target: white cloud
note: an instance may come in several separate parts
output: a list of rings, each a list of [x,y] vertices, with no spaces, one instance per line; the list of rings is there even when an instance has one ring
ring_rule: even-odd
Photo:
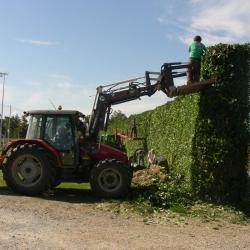
[[[68,81],[72,82],[73,80],[70,76],[62,74],[55,74],[57,73],[49,75],[49,77],[59,80]]]
[[[57,107],[61,104],[64,109],[78,110],[87,115],[91,113],[93,107],[95,94],[96,94],[96,86],[89,86],[77,84],[71,77],[63,74],[51,74],[41,81],[35,79],[29,80],[25,80],[17,85],[15,85],[7,79],[5,87],[4,111],[4,115],[8,116],[10,111],[8,106],[12,104],[12,112],[16,111],[20,116],[24,111],[38,109],[54,109],[53,106]],[[160,91],[151,97],[146,96],[141,98],[142,100],[136,100],[111,107],[115,110],[121,110],[127,115],[144,112],[144,111],[153,109],[160,105],[164,104],[170,100],[163,92]],[[184,84],[183,79],[175,79],[176,86]],[[0,101],[2,94],[2,90],[0,87]]]
[[[194,15],[190,24],[191,28],[198,32],[207,33],[209,39],[211,44],[213,38],[216,43],[219,39],[223,42],[228,42],[230,43],[249,39],[250,27],[249,25],[250,21],[249,8],[250,10],[250,2],[243,0],[222,0],[198,1],[192,2],[193,6],[198,10],[198,14]]]
[[[49,81],[53,83],[57,88],[61,88],[66,89],[74,88],[75,83],[74,83],[73,79],[69,76],[64,74],[57,74],[55,73],[48,76],[50,78]]]
[[[166,21],[166,20],[164,16],[159,16],[161,17],[157,17],[159,18],[157,19],[160,24],[164,24]]]
[[[157,19],[161,24],[176,27],[178,35],[177,35],[182,42],[187,43],[191,40],[194,35],[199,34],[204,38],[204,42],[208,45],[219,43],[229,43],[248,42],[250,39],[250,17],[249,13],[250,5],[250,1],[240,0],[210,0],[206,1],[200,0],[190,0],[185,8],[186,15],[180,18],[175,16],[180,6],[175,5],[172,15],[166,14]]]
[[[19,83],[19,86],[7,81],[5,87],[4,113],[7,117],[9,114],[9,105],[12,104],[12,110],[15,110],[20,116],[24,110],[45,109],[55,109],[51,103],[51,102],[57,107],[62,104],[63,109],[79,110],[85,114],[90,114],[93,103],[93,97],[91,98],[89,96],[95,92],[94,88],[87,86],[81,85],[71,82],[66,82],[68,81],[61,82],[56,79],[53,82],[50,77],[45,80],[41,81],[34,80],[23,83]],[[0,87],[0,96],[2,96],[2,90]],[[19,88],[21,84],[22,88]]]
[[[21,43],[32,44],[30,45],[45,46],[54,46],[59,44],[59,42],[55,42],[42,40],[38,40],[26,39],[14,39],[17,41]]]
[[[150,97],[148,97],[146,96],[141,98],[141,100],[136,100],[113,106],[113,110],[120,110],[127,115],[135,114],[137,113],[141,113],[148,110],[151,110],[159,106],[164,104],[168,101],[170,100],[164,93],[159,91],[154,95]]]
[[[28,81],[27,84],[28,85],[32,87],[38,87],[42,85],[43,84],[39,81],[35,80],[36,81]]]
[[[197,32],[198,31],[195,31],[191,34],[198,34],[204,39],[204,43],[207,45],[212,45],[220,43],[232,43],[237,41],[232,38],[232,37],[224,35],[225,36],[221,36],[210,34],[206,32],[201,31]],[[193,40],[194,35],[189,34],[187,35],[180,35],[179,38],[183,43],[188,44]]]

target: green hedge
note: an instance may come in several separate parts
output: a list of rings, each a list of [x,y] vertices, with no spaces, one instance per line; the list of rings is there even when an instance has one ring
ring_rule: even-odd
[[[203,61],[202,74],[205,80],[215,75],[218,79],[216,86],[209,88],[201,93],[200,98],[200,107],[195,130],[196,131],[193,143],[193,159],[192,172],[193,188],[199,196],[208,199],[219,201],[225,201],[236,202],[242,199],[245,193],[247,169],[246,171],[249,136],[249,94],[248,90],[249,86],[249,69],[250,49],[249,45],[224,45],[220,44],[209,48]]]
[[[151,121],[152,111],[147,111],[137,115],[131,115],[129,118],[121,120],[115,120],[115,122],[111,122],[108,127],[108,133],[113,134],[116,130],[125,132],[129,132],[129,126],[133,120],[134,119],[136,119],[137,131],[138,136],[138,140],[136,140],[126,139],[124,143],[126,148],[127,153],[129,157],[132,157],[137,149],[142,148],[147,152],[148,150],[147,144],[147,140],[151,123]]]
[[[126,139],[124,142],[125,147],[127,152],[128,157],[130,158],[135,156],[135,151],[138,149],[143,149],[146,153],[147,151],[147,144],[145,139],[141,139],[137,140]],[[133,161],[135,160],[133,157]]]
[[[149,135],[147,139],[148,144],[148,148],[152,148],[155,149],[157,154],[166,157],[169,164],[170,171],[183,175],[190,184],[190,165],[192,161],[192,141],[194,134],[194,130],[198,111],[199,95],[194,94],[183,97],[180,97],[175,100],[168,103],[155,109],[152,114]]]
[[[179,97],[154,110],[131,116],[125,120],[112,123],[109,127],[110,132],[117,128],[126,130],[130,121],[135,118],[138,124],[138,136],[145,138],[147,149],[155,148],[157,154],[168,158],[170,174],[174,176],[178,193],[189,192],[196,196],[210,200],[237,202],[243,197],[246,185],[247,148],[249,140],[249,97],[248,93],[249,77],[249,45],[220,45],[209,47],[203,60],[202,75],[204,79],[216,76],[218,80],[215,86],[208,87],[200,93]],[[168,204],[166,199],[171,199],[167,190],[169,183],[160,183],[151,194],[152,200],[159,205]],[[127,141],[126,146],[130,154],[138,144],[132,141]],[[171,188],[171,198],[177,195],[172,193],[176,188]],[[173,180],[170,187],[175,187]],[[184,187],[181,192],[180,186]]]
[[[144,148],[146,151],[152,148],[155,149],[157,155],[165,157],[168,161],[170,170],[183,176],[188,184],[191,184],[190,167],[192,160],[192,142],[194,134],[194,130],[199,109],[198,110],[199,94],[193,94],[183,97],[179,97],[175,100],[156,108],[155,110],[149,111],[136,115],[131,115],[128,119],[111,123],[108,129],[110,133],[116,129],[127,130],[131,120],[135,118],[138,130],[138,137],[145,140],[126,140],[125,145],[129,156],[133,155],[133,152],[138,148]]]
[[[129,118],[125,119],[116,119],[115,122],[111,122],[108,127],[108,131],[109,133],[113,133],[115,130],[116,129],[121,130],[125,132],[128,130],[129,126],[129,124],[133,121],[134,117],[136,119],[137,131],[140,138],[146,138],[148,137],[151,121],[152,111],[147,111],[137,115],[131,115]]]

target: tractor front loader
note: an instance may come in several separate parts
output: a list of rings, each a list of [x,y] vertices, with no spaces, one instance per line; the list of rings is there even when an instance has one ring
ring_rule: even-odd
[[[98,87],[96,96],[89,124],[86,123],[85,117],[81,112],[72,110],[38,110],[25,112],[30,119],[27,134],[25,139],[13,140],[4,147],[1,157],[0,165],[3,172],[3,176],[8,186],[16,192],[27,195],[37,195],[42,193],[49,189],[57,186],[62,182],[76,182],[78,183],[89,182],[94,193],[99,196],[109,198],[116,198],[125,195],[128,191],[131,183],[132,175],[132,169],[125,153],[109,146],[98,143],[98,137],[99,131],[107,128],[112,105],[114,105],[134,100],[144,96],[152,96],[156,91],[161,90],[169,97],[181,95],[199,91],[215,81],[209,80],[187,86],[176,87],[174,84],[174,78],[186,75],[186,72],[181,70],[186,69],[189,65],[180,63],[166,63],[161,68],[161,72],[146,72],[145,76],[120,82]]]

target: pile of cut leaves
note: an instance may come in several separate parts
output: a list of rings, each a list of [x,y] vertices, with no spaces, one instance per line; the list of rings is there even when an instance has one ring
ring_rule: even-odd
[[[132,182],[133,184],[129,199],[145,201],[149,202],[151,206],[157,207],[168,208],[177,204],[181,204],[185,206],[190,205],[193,201],[192,195],[190,187],[186,183],[185,178],[179,174],[175,174],[167,172],[165,168],[157,165],[152,165],[151,167],[141,170],[135,172],[133,178]]]

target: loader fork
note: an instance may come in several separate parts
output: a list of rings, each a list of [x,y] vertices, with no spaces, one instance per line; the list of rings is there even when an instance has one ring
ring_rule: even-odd
[[[175,62],[173,63],[166,63],[162,65],[160,72],[146,71],[144,76],[100,86],[97,89],[97,91],[90,120],[89,131],[90,138],[96,138],[100,130],[107,128],[110,112],[111,114],[111,106],[138,99],[143,96],[152,96],[155,92],[160,90],[165,93],[169,98],[201,91],[206,86],[215,83],[215,79],[206,80],[195,83],[189,85],[175,86],[174,79],[177,78],[186,76],[187,69],[191,67],[188,63]]]
[[[204,87],[212,84],[216,82],[216,78],[211,79],[207,80],[203,80],[198,82],[194,82],[189,84],[187,84],[180,86],[175,86],[174,82],[174,78],[183,77],[187,75],[187,70],[192,66],[186,63],[176,62],[174,63],[166,63],[162,65],[161,70],[161,77],[158,82],[159,86],[160,84],[160,89],[169,97],[181,96],[182,95],[193,93],[201,91]]]

